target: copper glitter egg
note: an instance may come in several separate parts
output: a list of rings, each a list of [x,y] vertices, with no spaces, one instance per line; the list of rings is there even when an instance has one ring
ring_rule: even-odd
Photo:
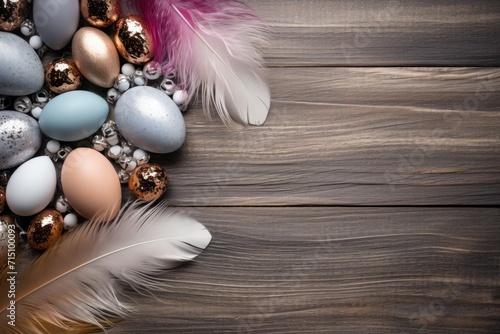
[[[90,24],[95,27],[101,28],[105,27],[109,27],[117,21],[120,15],[120,0],[81,0],[80,9],[82,15],[85,20]]]
[[[22,22],[26,20],[28,13],[28,0],[2,0],[0,3],[0,30],[8,31],[12,31],[16,29],[20,26]]]
[[[5,194],[5,190],[1,185],[0,188],[0,213],[2,213],[3,212],[5,208],[6,198]]]
[[[135,15],[129,15],[122,18],[117,22],[114,38],[115,45],[122,57],[132,64],[143,64],[153,59],[154,47],[152,35],[143,19]]]
[[[34,217],[29,226],[27,232],[28,243],[33,248],[39,250],[43,250],[48,248],[54,244],[62,235],[64,224],[63,218],[60,212],[52,209],[48,209],[41,212]]]
[[[143,164],[135,169],[130,176],[128,185],[131,192],[136,198],[149,202],[156,200],[165,194],[167,186],[168,180],[167,172],[158,164]]]
[[[15,255],[15,251],[17,247],[18,243],[18,238],[14,220],[10,215],[4,215],[0,217],[0,269],[4,267],[8,262],[9,254],[11,258]]]
[[[70,91],[78,89],[82,84],[82,76],[80,72],[76,66],[72,61],[61,58],[53,61],[48,65],[45,71],[45,80],[46,84],[50,89],[53,93],[59,94]]]

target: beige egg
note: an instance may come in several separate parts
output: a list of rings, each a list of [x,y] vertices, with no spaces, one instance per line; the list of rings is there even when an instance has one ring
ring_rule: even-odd
[[[100,30],[92,27],[83,27],[76,32],[73,38],[72,45],[72,51],[75,64],[86,79],[98,86],[106,88],[112,87],[120,71],[120,63],[118,53],[110,37]]]
[[[82,216],[88,219],[96,218],[96,220],[109,221],[115,218],[120,210],[122,195],[120,182],[118,176],[109,160],[100,153],[92,149],[86,148],[77,148],[70,153],[65,160],[61,173],[61,181],[63,190],[68,202],[73,209]]]
[[[54,245],[61,236],[63,231],[64,224],[62,215],[58,210],[48,209],[42,211],[33,218],[27,230],[27,239],[30,246],[35,249],[40,250],[44,250]]]

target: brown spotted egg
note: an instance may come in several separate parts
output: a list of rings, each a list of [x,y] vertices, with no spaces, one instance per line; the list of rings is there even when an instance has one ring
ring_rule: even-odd
[[[156,200],[165,194],[167,186],[168,180],[167,172],[158,164],[143,164],[135,169],[130,176],[129,181],[129,189],[136,198],[149,202]]]
[[[33,248],[39,250],[45,250],[51,246],[61,237],[64,226],[64,221],[60,212],[52,209],[48,209],[41,212],[34,217],[29,226],[27,232],[28,243]]]

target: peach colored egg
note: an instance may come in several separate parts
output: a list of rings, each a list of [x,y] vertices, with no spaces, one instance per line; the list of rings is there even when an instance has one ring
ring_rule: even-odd
[[[122,195],[120,182],[117,174],[111,162],[100,153],[92,149],[86,148],[77,148],[70,153],[65,160],[61,173],[61,180],[63,191],[69,203],[74,210],[82,216],[88,219],[94,218],[104,221],[109,221],[115,218],[120,209]]]

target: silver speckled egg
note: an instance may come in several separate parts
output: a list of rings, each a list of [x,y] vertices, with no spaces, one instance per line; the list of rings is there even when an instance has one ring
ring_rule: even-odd
[[[155,153],[170,153],[180,148],[184,142],[186,133],[184,119],[178,107],[169,97],[159,90],[148,86],[138,86],[128,90],[121,96],[116,105],[115,110],[115,121],[119,131],[127,140],[135,146],[144,150]]]
[[[44,83],[44,69],[39,57],[32,47],[22,38],[11,33],[0,31],[0,95],[18,96],[29,95],[36,92],[41,89]]]
[[[14,254],[18,244],[18,237],[15,228],[14,220],[11,216],[7,215],[2,215],[0,218],[0,269],[7,265],[9,252]]]
[[[42,135],[37,121],[32,117],[22,113],[14,111],[0,111],[0,169],[7,169],[17,166],[31,158],[37,152],[41,145],[42,141]]]

